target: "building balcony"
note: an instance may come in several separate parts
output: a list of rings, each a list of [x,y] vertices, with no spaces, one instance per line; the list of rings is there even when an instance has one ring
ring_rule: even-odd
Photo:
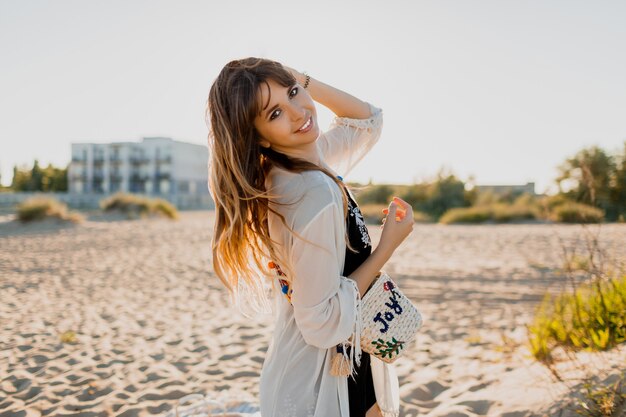
[[[87,174],[85,173],[72,173],[74,174],[70,174],[69,178],[74,181],[86,181],[87,179]]]
[[[167,172],[157,172],[155,175],[155,179],[158,181],[164,179],[171,179],[171,173]]]
[[[172,161],[172,157],[170,156],[160,156],[155,159],[156,163],[171,163]]]
[[[130,159],[131,164],[137,165],[149,162],[149,159],[148,159],[144,157],[135,156],[131,156]]]
[[[143,174],[134,173],[130,175],[130,180],[134,182],[141,182],[149,179],[151,178],[147,175]]]

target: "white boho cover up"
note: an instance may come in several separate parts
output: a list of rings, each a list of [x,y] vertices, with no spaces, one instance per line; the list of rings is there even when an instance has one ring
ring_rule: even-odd
[[[290,260],[295,276],[291,283],[291,302],[279,291],[274,292],[273,302],[276,325],[264,362],[260,378],[260,407],[262,417],[349,417],[348,377],[335,377],[330,374],[331,362],[336,345],[357,336],[357,322],[360,318],[360,298],[355,281],[342,276],[346,246],[344,238],[346,225],[340,188],[329,177],[317,170],[296,174],[274,167],[267,176],[266,185],[269,191],[283,195],[279,202],[297,202],[291,206],[272,205],[293,229],[307,239],[329,250],[321,249],[292,236],[277,216],[270,212],[269,221],[270,236],[280,244],[278,249],[285,259]],[[318,150],[323,163],[337,175],[346,176],[377,142],[382,130],[382,110],[368,103],[372,114],[368,119],[335,117],[328,131],[321,133],[317,140]],[[386,363],[371,355],[371,368],[377,402],[386,416],[399,416],[399,392],[398,379],[393,365]],[[352,349],[358,356],[360,349],[358,345]]]

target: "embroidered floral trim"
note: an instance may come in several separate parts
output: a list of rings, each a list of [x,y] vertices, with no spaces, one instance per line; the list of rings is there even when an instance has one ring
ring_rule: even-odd
[[[373,130],[378,129],[382,126],[382,109],[376,109],[370,117],[366,119],[356,119],[345,117],[335,117],[333,122],[338,125],[345,125],[367,130],[369,133]]]
[[[289,281],[279,278],[279,282],[281,286],[281,290],[288,300],[291,304],[291,296],[294,290],[290,286]],[[275,269],[277,276],[286,276],[282,270],[281,270],[280,266],[272,261],[267,264],[270,269]]]
[[[361,240],[364,244],[364,248],[371,246],[371,241],[362,214],[357,206],[352,206],[350,203],[350,216],[354,217],[357,225],[361,234]]]
[[[361,240],[365,246],[362,247],[366,248],[371,245],[371,241],[364,219],[356,201],[353,202],[353,198],[348,188],[344,185],[346,192],[350,197],[348,200],[348,211],[350,216],[355,218],[355,222],[361,234]],[[342,181],[343,183],[343,179],[341,176],[336,176]]]

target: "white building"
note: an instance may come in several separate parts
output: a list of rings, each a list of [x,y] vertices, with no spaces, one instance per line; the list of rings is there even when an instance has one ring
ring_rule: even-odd
[[[181,142],[165,137],[144,137],[142,142],[71,143],[72,159],[68,173],[68,185],[70,193],[99,194],[108,194],[118,192],[124,192],[175,197],[184,195],[195,196],[208,196],[208,148],[205,146]]]
[[[527,193],[531,195],[536,195],[535,190],[535,182],[528,182],[523,185],[476,185],[476,189],[481,192],[491,192],[495,194],[508,194],[506,193],[518,194]]]

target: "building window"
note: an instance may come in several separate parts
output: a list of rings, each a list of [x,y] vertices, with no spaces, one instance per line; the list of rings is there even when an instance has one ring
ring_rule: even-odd
[[[160,183],[160,188],[159,192],[163,194],[167,194],[169,191],[170,184],[169,180],[161,180]]]

